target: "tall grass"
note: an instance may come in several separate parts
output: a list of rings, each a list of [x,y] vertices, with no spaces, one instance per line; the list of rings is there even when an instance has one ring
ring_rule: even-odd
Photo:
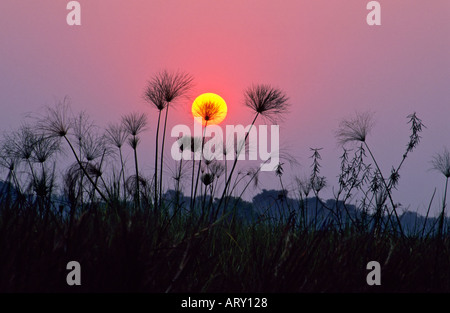
[[[343,148],[337,185],[333,201],[324,201],[321,191],[334,182],[321,175],[322,149],[311,148],[311,171],[298,178],[292,194],[285,180],[285,159],[274,168],[273,178],[279,180],[280,192],[262,204],[245,202],[242,198],[244,192],[259,180],[260,168],[238,167],[238,157],[247,141],[248,132],[233,154],[232,167],[228,169],[226,160],[213,160],[203,157],[206,129],[214,111],[210,103],[198,114],[205,120],[202,138],[184,137],[178,139],[179,152],[191,154],[192,160],[181,160],[175,163],[174,179],[175,191],[162,193],[164,144],[158,149],[161,112],[166,109],[162,138],[164,142],[169,103],[186,92],[193,81],[188,75],[177,76],[164,72],[148,84],[147,99],[157,107],[155,166],[152,179],[147,179],[138,162],[138,145],[150,122],[145,114],[135,113],[123,116],[122,120],[103,129],[91,122],[85,113],[72,114],[66,99],[54,107],[47,107],[34,123],[23,124],[17,131],[5,133],[0,143],[0,165],[4,176],[0,196],[0,291],[45,291],[212,292],[291,292],[450,291],[450,243],[445,223],[446,196],[448,180],[448,152],[437,154],[432,161],[433,168],[445,175],[445,194],[436,227],[429,218],[412,233],[405,232],[391,192],[399,183],[399,171],[407,157],[418,145],[423,125],[415,114],[408,116],[411,134],[401,161],[388,176],[383,173],[367,143],[367,136],[372,128],[372,115],[359,115],[340,124],[337,134]],[[288,99],[284,92],[268,85],[255,85],[244,91],[245,104],[255,113],[251,128],[260,116],[272,122],[287,111]],[[382,286],[372,288],[366,285],[366,263],[375,259],[382,264]],[[82,266],[82,286],[74,288],[66,285],[66,263],[76,259]],[[132,152],[134,163],[129,165],[123,155]],[[59,169],[60,163],[68,163],[66,168]],[[172,91],[163,96],[164,87]],[[225,147],[223,154],[231,153]],[[433,194],[428,210],[432,207]]]
[[[442,152],[437,153],[432,160],[433,169],[442,173],[445,177],[445,182],[444,195],[442,205],[442,209],[440,214],[439,221],[438,236],[442,236],[444,226],[444,222],[446,203],[448,185],[448,181],[450,176],[450,153],[446,147]]]
[[[140,134],[146,129],[148,121],[146,115],[137,113],[132,113],[122,117],[122,123],[129,136],[128,142],[132,149],[134,153],[135,175],[134,183],[135,187],[135,207],[139,208],[141,204],[140,201],[140,189],[139,187],[141,179],[139,172],[137,148],[140,142]]]

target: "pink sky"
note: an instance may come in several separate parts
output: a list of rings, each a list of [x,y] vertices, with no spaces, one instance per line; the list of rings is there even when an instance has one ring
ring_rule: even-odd
[[[147,111],[151,122],[155,120],[155,111],[144,103],[142,95],[146,82],[153,74],[162,69],[187,71],[195,77],[195,93],[216,92],[227,101],[229,114],[226,124],[247,124],[251,122],[252,113],[242,106],[242,91],[253,83],[268,83],[284,89],[291,99],[292,110],[281,126],[281,143],[301,164],[286,174],[287,181],[290,175],[309,173],[309,147],[322,147],[323,175],[327,176],[329,185],[323,196],[327,198],[337,184],[340,149],[333,134],[341,119],[358,111],[371,110],[375,112],[376,124],[368,140],[386,175],[400,160],[410,132],[405,117],[415,111],[427,126],[420,145],[411,155],[402,170],[400,184],[393,199],[409,209],[424,212],[435,187],[439,200],[443,193],[443,175],[429,171],[431,156],[445,145],[450,146],[450,108],[450,2],[446,0],[415,0],[379,1],[382,8],[382,26],[369,27],[366,23],[366,1],[356,0],[327,1],[321,0],[159,0],[109,1],[82,0],[82,26],[69,27],[66,23],[66,1],[1,0],[0,8],[0,131],[9,130],[18,126],[24,115],[69,94],[75,111],[86,110],[99,125],[118,120],[121,115],[133,111]],[[191,124],[190,104],[181,102],[176,112],[171,112],[172,124]],[[150,153],[155,129],[150,127],[148,138],[142,145],[142,151]],[[279,188],[265,180],[263,188]],[[143,168],[150,170],[153,163],[149,161]]]

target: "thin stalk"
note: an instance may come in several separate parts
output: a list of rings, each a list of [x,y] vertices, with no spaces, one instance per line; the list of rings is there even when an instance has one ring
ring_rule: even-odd
[[[424,233],[428,219],[429,214],[433,200],[435,196],[436,190],[436,188],[435,188],[432,196],[430,200],[430,201],[427,211],[424,223],[423,224],[421,235],[421,239],[422,237],[423,239]]]
[[[238,198],[236,199],[235,200],[233,206],[233,218],[236,210],[238,201],[240,200],[252,181],[253,181],[255,177],[256,177],[260,170],[259,168],[252,176],[247,183],[241,192]],[[218,212],[219,212],[218,208],[217,211]],[[225,214],[225,212],[222,213]],[[216,216],[217,218],[217,215]]]
[[[102,199],[109,204],[109,202],[107,198],[105,196],[99,189],[95,184],[91,177],[88,174],[86,170],[82,164],[71,143],[67,137],[68,136],[63,136],[66,141],[71,149],[76,159],[76,160],[84,174],[88,179],[93,186],[95,186],[95,189]]]
[[[159,136],[160,123],[161,115],[161,110],[159,110],[157,126],[156,135],[156,140],[155,138],[156,143],[155,148],[155,165],[154,184],[154,208],[156,211],[156,209],[158,205],[158,156]]]
[[[79,182],[79,184],[80,202],[83,207],[84,204],[83,187],[83,175],[80,175]],[[80,158],[82,155],[82,143],[81,138],[78,138],[78,145],[79,153],[78,151]]]
[[[160,178],[159,185],[159,203],[161,206],[162,196],[162,192],[163,172],[163,165],[164,153],[165,139],[167,123],[168,116],[169,106],[170,103],[167,103],[166,110],[164,126],[162,141],[161,153],[160,166],[160,175],[159,180]]]
[[[107,185],[103,177],[101,176],[99,177],[104,186],[108,186]],[[105,189],[108,195],[108,197],[112,198],[111,197],[111,194],[109,190],[107,188]]]
[[[197,192],[198,185],[200,173],[201,167],[201,163],[203,156],[204,142],[206,130],[207,124],[207,120],[205,123],[205,127],[202,134],[202,138],[201,153],[199,162],[198,167],[197,177],[195,187],[193,198],[193,209],[195,205],[195,200]]]
[[[369,152],[374,163],[380,175],[382,181],[386,189],[386,191],[387,193],[392,206],[393,211],[395,215],[398,225],[398,226],[403,237],[404,237],[404,233],[402,228],[401,223],[394,204],[390,190],[388,185],[387,185],[379,166],[374,156],[366,142],[364,141],[365,146]]]
[[[219,210],[226,194],[227,189],[231,181],[233,173],[235,169],[238,159],[237,155],[236,155],[234,160],[233,165],[227,180],[221,197],[218,205],[217,210]],[[252,122],[248,132],[246,134],[244,141],[244,146],[251,130],[259,115],[259,111],[255,116]]]
[[[135,203],[136,209],[139,209],[140,205],[140,198],[139,191],[140,193],[139,182],[139,175],[138,164],[137,151],[137,147],[133,147],[134,153],[135,163],[136,181],[136,193],[135,197],[136,205]]]
[[[290,213],[292,213],[292,208],[291,208],[287,198],[287,190],[286,190],[282,181],[281,175],[280,177],[279,175],[279,179],[283,194],[283,197],[286,196],[286,200],[285,198],[287,208],[289,209]]]
[[[106,152],[106,150],[104,150],[100,161],[99,168],[99,170],[100,172],[103,165],[104,159]],[[99,185],[98,184],[98,181],[100,176],[97,176],[95,179],[95,186]],[[107,192],[109,197],[110,197],[109,192],[106,188],[106,190]],[[92,194],[94,194],[93,191]]]
[[[126,184],[125,177],[124,164],[123,159],[122,150],[123,149],[119,148],[119,152],[121,164],[121,173],[123,180],[123,198],[125,202],[126,196]],[[119,176],[119,182],[120,180],[120,174]],[[119,185],[120,187],[120,182]]]
[[[177,175],[176,192],[176,202],[175,209],[178,210],[179,205],[180,187],[180,183],[182,170],[183,158],[181,158],[180,163],[179,169]]]
[[[21,189],[22,189],[20,185],[16,174],[14,170],[11,170],[12,177],[15,184],[16,188],[19,192],[19,194],[23,195],[23,193]]]
[[[314,227],[314,231],[317,231],[317,224],[318,210],[318,206],[319,200],[318,193],[316,193],[315,210]]]
[[[194,186],[195,168],[195,153],[193,153],[193,162],[192,169],[191,186],[190,202],[190,206],[192,212],[193,206],[193,198]]]
[[[227,165],[228,161],[227,163],[226,154],[224,157],[224,181],[226,186],[226,184],[228,175],[227,170]]]
[[[444,219],[446,204],[447,190],[449,177],[446,177],[445,189],[444,193],[444,197],[442,207],[442,211],[440,215],[439,226],[438,231],[439,229],[439,237],[441,238],[443,233],[443,229]]]
[[[37,183],[36,175],[35,175],[33,167],[29,159],[27,159],[27,162],[29,166],[32,176],[34,185],[38,184]]]

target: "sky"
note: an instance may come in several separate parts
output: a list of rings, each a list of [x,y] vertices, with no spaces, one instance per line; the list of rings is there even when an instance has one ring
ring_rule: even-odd
[[[415,111],[426,126],[420,143],[402,167],[399,186],[394,195],[394,201],[402,204],[402,208],[425,213],[433,192],[437,188],[432,213],[437,214],[443,194],[444,175],[430,170],[432,156],[450,143],[449,107],[450,103],[450,2],[446,0],[413,0],[381,1],[381,26],[369,26],[366,22],[368,1],[354,0],[329,1],[321,0],[135,0],[81,1],[81,26],[69,26],[66,22],[68,1],[1,0],[0,5],[0,132],[16,129],[28,112],[37,112],[69,95],[73,111],[85,111],[100,125],[118,121],[122,115],[135,111],[149,113],[150,127],[141,145],[144,169],[151,172],[153,155],[152,150],[157,112],[142,99],[147,80],[162,69],[186,71],[196,79],[193,95],[209,92],[217,93],[227,101],[228,113],[224,123],[249,125],[253,117],[252,112],[243,106],[243,91],[252,84],[266,83],[284,90],[291,100],[290,112],[280,124],[280,146],[297,160],[298,164],[287,170],[283,178],[288,186],[292,177],[310,173],[310,148],[322,148],[322,175],[327,176],[328,186],[321,196],[329,198],[338,182],[340,148],[334,134],[341,120],[357,112],[370,111],[374,113],[375,125],[367,140],[385,175],[400,162],[410,134],[406,116]],[[176,124],[192,125],[191,104],[180,102],[170,114],[169,128]],[[273,184],[273,173],[265,173],[261,188],[280,188]]]

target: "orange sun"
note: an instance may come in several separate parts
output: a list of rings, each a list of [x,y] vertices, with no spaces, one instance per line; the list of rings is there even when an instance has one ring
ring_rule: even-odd
[[[201,118],[203,126],[207,125],[220,124],[225,118],[227,114],[227,107],[226,103],[223,98],[216,94],[212,93],[204,93],[195,99],[192,105],[192,113],[195,118]]]

